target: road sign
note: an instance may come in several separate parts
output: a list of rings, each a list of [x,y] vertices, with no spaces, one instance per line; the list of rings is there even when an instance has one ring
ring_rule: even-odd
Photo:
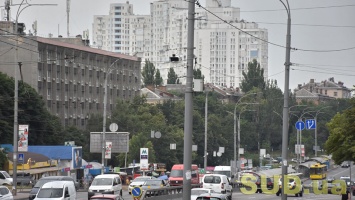
[[[296,129],[299,130],[303,130],[305,127],[305,123],[302,121],[297,121],[295,125]]]
[[[314,119],[308,119],[310,120],[306,120],[306,129],[316,129],[316,120]]]
[[[23,163],[24,161],[24,154],[23,153],[19,153],[18,156],[18,161],[19,163]]]
[[[140,197],[142,195],[142,191],[140,187],[135,187],[132,189],[132,193],[133,197]]]

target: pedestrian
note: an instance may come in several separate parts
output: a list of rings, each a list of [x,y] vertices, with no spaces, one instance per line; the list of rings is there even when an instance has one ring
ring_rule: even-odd
[[[346,190],[346,193],[345,194],[341,194],[342,198],[341,196],[341,200],[350,200],[351,198],[350,192],[348,187]]]

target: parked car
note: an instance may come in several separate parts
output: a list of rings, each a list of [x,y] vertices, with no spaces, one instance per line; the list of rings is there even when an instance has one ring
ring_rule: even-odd
[[[99,194],[101,195],[96,195],[91,197],[90,200],[119,200],[121,199],[119,195],[107,194]]]
[[[149,176],[140,176],[138,177],[137,177],[133,180],[131,182],[128,187],[128,193],[131,194],[132,189],[135,187],[142,187],[142,186],[145,182],[147,180],[151,179],[155,179],[155,177]]]
[[[218,193],[204,193],[206,194],[202,194],[195,199],[198,200],[211,200],[209,199],[214,200],[229,200],[230,198],[231,197],[226,194]]]
[[[0,185],[0,200],[12,200],[14,199],[12,194],[10,190],[7,188],[9,187],[3,186]]]
[[[215,191],[211,189],[201,188],[192,188],[191,191],[191,200],[196,200],[198,196],[202,195],[200,194],[211,193],[215,193]]]
[[[76,190],[78,189],[77,185],[73,178],[69,176],[46,176],[48,177],[43,177],[37,181],[37,182],[31,190],[29,194],[29,200],[31,200],[35,198],[39,190],[45,183],[55,181],[72,181],[76,188]]]

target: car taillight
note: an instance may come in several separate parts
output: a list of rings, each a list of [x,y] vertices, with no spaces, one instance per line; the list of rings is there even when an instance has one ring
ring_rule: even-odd
[[[224,183],[221,184],[221,189],[224,189]]]

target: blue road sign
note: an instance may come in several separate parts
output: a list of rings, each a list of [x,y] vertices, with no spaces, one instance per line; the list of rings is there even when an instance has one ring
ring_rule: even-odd
[[[22,163],[24,162],[24,154],[23,153],[19,153],[18,156],[18,161]]]
[[[303,130],[305,127],[305,123],[302,121],[297,121],[295,125],[296,129],[299,130]]]
[[[142,191],[140,187],[135,187],[132,189],[132,193],[133,197],[140,197],[142,195]]]
[[[315,129],[316,127],[316,120],[314,119],[308,119],[310,120],[306,120],[306,129]]]

